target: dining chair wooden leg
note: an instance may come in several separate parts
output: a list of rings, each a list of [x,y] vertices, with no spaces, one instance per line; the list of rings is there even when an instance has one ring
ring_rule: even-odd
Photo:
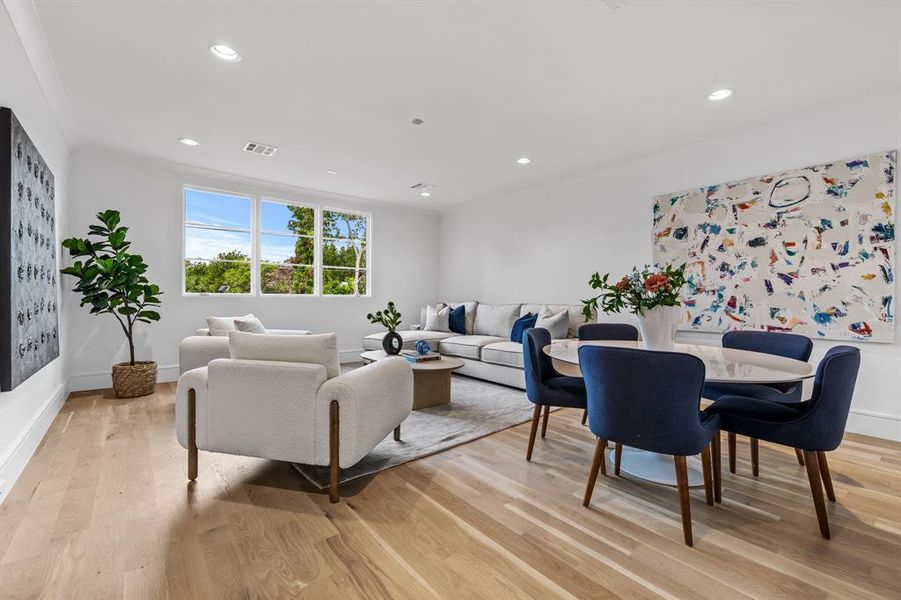
[[[751,457],[752,467],[752,473],[755,478],[759,475],[759,443],[758,439],[754,438],[750,438]]]
[[[585,425],[587,421],[587,418],[588,414],[587,409],[585,409],[582,416],[581,423],[583,425]]]
[[[732,432],[728,432],[727,435],[728,449],[729,469],[730,473],[735,474],[736,472],[736,434]]]
[[[620,476],[620,471],[622,452],[622,443],[617,442],[615,445],[615,462],[614,460],[615,474],[616,476]]]
[[[533,415],[531,425],[530,434],[527,451],[527,461],[531,460],[534,445],[541,414],[542,407],[538,404],[536,404],[533,410]]]
[[[714,504],[714,497],[712,477],[711,454],[711,450],[710,445],[706,445],[702,451],[702,463],[706,503],[711,506]]]
[[[795,447],[795,452],[798,463],[800,466],[804,466],[805,464],[803,453],[800,449],[796,448]]]
[[[589,475],[589,478],[583,500],[583,506],[588,507],[590,502],[594,487],[596,482],[599,469],[603,475],[606,475],[605,454],[607,440],[597,439],[595,451]]]
[[[830,539],[830,534],[823,491],[818,463],[817,452],[804,450],[804,459],[816,512],[821,535],[826,539]]]
[[[825,452],[821,451],[817,451],[817,462],[828,500],[832,502],[836,501],[831,475]]]
[[[329,473],[330,484],[329,489],[329,498],[331,503],[337,503],[339,500],[339,487],[338,483],[339,463],[339,405],[336,400],[332,400],[330,404],[330,450]]]
[[[722,503],[722,468],[721,445],[721,436],[720,432],[717,432],[712,441],[713,465],[714,492],[715,502],[718,503]]]
[[[689,546],[693,546],[689,491],[686,458],[685,456],[674,456],[676,475],[680,500],[683,531],[685,544]]]
[[[542,425],[541,430],[541,437],[543,440],[546,436],[547,429],[549,416],[549,412],[550,406],[545,404],[544,408]]]
[[[196,443],[196,391],[193,389],[189,389],[187,411],[188,415],[187,441],[188,449],[188,480],[195,481],[198,475],[198,449]]]

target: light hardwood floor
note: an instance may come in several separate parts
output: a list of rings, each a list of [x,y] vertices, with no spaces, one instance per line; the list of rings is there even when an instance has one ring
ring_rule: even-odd
[[[901,445],[852,435],[829,457],[838,502],[828,507],[833,540],[820,538],[805,474],[791,450],[761,443],[761,477],[751,478],[747,440],[739,441],[739,475],[724,474],[724,504],[705,506],[702,489],[691,492],[695,547],[683,546],[676,490],[609,476],[599,478],[590,509],[580,506],[595,441],[574,410],[552,413],[547,438],[537,440],[532,463],[524,460],[528,423],[441,454],[387,471],[343,491],[340,504],[331,505],[325,493],[311,493],[287,464],[201,452],[199,481],[187,484],[186,451],[176,444],[173,429],[173,384],[162,384],[152,397],[122,401],[99,392],[71,396],[0,512],[0,597],[5,598],[97,599],[102,598],[504,598],[707,597],[854,598],[901,597]]]

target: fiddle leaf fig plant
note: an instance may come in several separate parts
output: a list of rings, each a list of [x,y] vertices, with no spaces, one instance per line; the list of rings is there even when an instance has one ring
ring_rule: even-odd
[[[91,224],[87,238],[72,237],[63,241],[62,246],[69,250],[70,256],[78,259],[71,265],[60,272],[75,277],[78,283],[72,290],[81,294],[81,306],[90,305],[90,314],[112,314],[118,321],[127,339],[129,347],[130,365],[135,365],[134,328],[136,323],[150,323],[160,320],[160,313],[152,309],[160,306],[160,288],[145,277],[148,266],[141,255],[129,252],[131,243],[125,239],[129,228],[120,225],[121,218],[119,211],[109,209],[97,214],[100,225]]]
[[[394,332],[401,323],[401,313],[398,312],[393,301],[388,301],[387,308],[382,311],[377,311],[374,315],[371,313],[367,314],[366,317],[370,323],[376,324],[380,324],[385,327],[390,332]]]

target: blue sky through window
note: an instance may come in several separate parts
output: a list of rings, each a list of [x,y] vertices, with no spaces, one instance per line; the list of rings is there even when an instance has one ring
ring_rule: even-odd
[[[249,230],[251,226],[251,208],[252,204],[250,198],[219,193],[190,189],[185,189],[185,219],[187,223],[194,223],[220,227],[228,227],[245,229]]]

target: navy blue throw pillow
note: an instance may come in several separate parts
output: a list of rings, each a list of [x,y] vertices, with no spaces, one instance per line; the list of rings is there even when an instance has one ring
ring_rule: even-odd
[[[461,304],[450,311],[449,320],[449,328],[451,332],[462,335],[466,335],[465,326],[465,306]]]
[[[527,313],[526,315],[521,317],[515,321],[511,333],[511,341],[522,343],[522,338],[525,331],[526,330],[534,327],[537,321],[538,315],[533,313]]]

